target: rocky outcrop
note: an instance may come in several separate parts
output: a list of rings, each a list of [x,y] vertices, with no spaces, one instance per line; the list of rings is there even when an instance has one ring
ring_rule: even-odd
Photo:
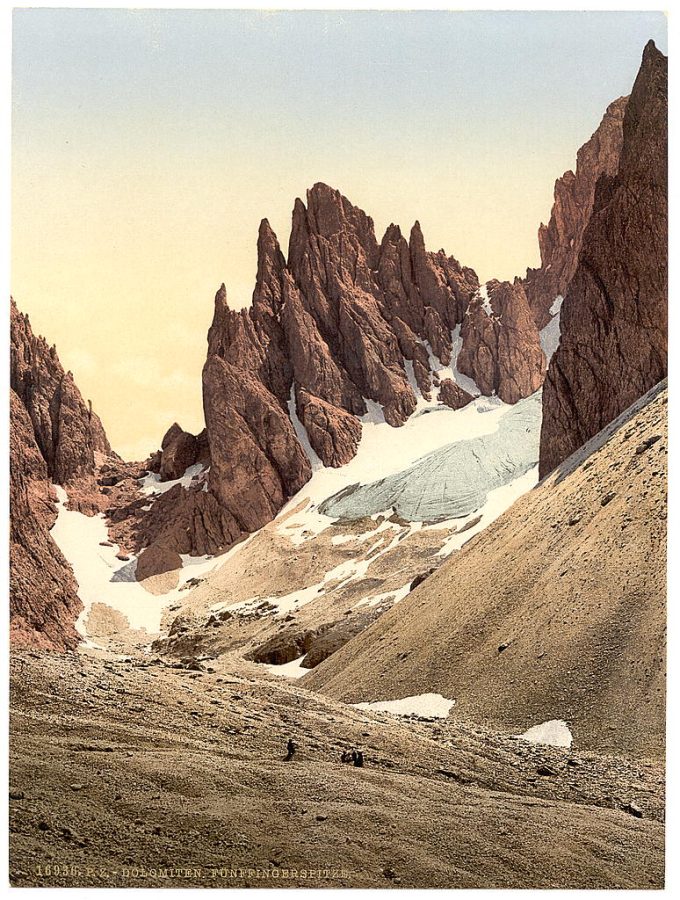
[[[203,374],[204,407],[210,459],[209,491],[242,531],[252,531],[264,525],[311,476],[309,447],[325,466],[342,466],[351,460],[357,451],[368,400],[380,406],[386,422],[398,428],[415,410],[420,397],[445,403],[458,409],[472,399],[450,376],[441,386],[437,370],[454,364],[454,334],[463,336],[459,372],[483,379],[484,389],[514,404],[541,385],[545,364],[536,328],[521,285],[491,285],[496,312],[488,326],[477,314],[484,304],[476,274],[442,251],[427,252],[420,225],[416,222],[407,241],[396,224],[390,225],[379,245],[371,219],[336,190],[318,183],[294,206],[287,262],[268,222],[263,219],[258,238],[258,274],[251,308],[239,311],[229,310],[224,285],[218,290]],[[181,463],[191,458],[191,441],[174,429],[170,437],[182,447]],[[170,471],[177,478],[180,463]]]
[[[550,308],[557,296],[563,296],[576,270],[582,243],[583,234],[592,214],[596,185],[601,175],[614,176],[618,169],[623,137],[623,120],[628,98],[623,96],[610,104],[600,124],[588,142],[578,151],[575,171],[568,171],[555,182],[554,203],[548,225],[541,224],[538,235],[541,259],[541,268],[527,270],[524,288],[538,328],[543,328],[550,320]]]
[[[206,433],[205,429],[197,436],[183,430],[178,424],[174,423],[163,437],[157,468],[161,481],[169,481],[181,478],[186,469],[197,464],[209,465],[209,451]]]
[[[89,514],[101,510],[104,500],[95,479],[96,461],[106,455],[115,460],[100,420],[84,401],[69,372],[64,372],[55,349],[33,333],[28,317],[22,314],[11,300],[10,342],[10,626],[12,643],[17,646],[59,650],[74,649],[79,640],[74,624],[82,607],[72,571],[51,537],[50,530],[56,518],[52,482],[68,488],[70,506]]]
[[[307,433],[311,446],[320,458],[329,466],[339,467],[349,462],[356,453],[361,434],[361,424],[357,418],[344,410],[314,396],[302,389],[296,392],[298,416]]]
[[[438,397],[441,402],[455,410],[463,408],[474,399],[472,395],[466,391],[450,378],[441,381],[440,384]]]
[[[328,622],[315,628],[302,630],[293,626],[283,629],[250,652],[247,658],[259,663],[271,665],[283,665],[305,655],[300,664],[303,669],[312,669],[330,656],[373,623],[382,613],[377,610],[368,610],[350,619]]]
[[[469,305],[461,330],[462,346],[457,362],[460,371],[474,380],[483,395],[495,393],[505,402],[512,404],[536,391],[541,385],[545,369],[545,357],[541,348],[539,335],[521,283],[516,279],[514,283],[489,281],[483,294],[478,294]]]
[[[645,48],[641,66],[624,114],[623,143],[618,171],[613,177],[602,175],[597,184],[592,216],[584,233],[578,265],[567,290],[561,313],[561,342],[551,361],[543,392],[543,424],[541,436],[540,473],[544,476],[667,374],[668,207],[667,202],[667,61],[651,41]]]
[[[209,357],[203,372],[204,409],[211,456],[209,487],[221,505],[245,531],[253,532],[272,519],[287,499],[299,490],[311,476],[310,463],[296,435],[287,410],[270,390],[251,373],[215,355]]]
[[[96,452],[111,453],[100,419],[92,411],[91,404],[86,404],[74,382],[72,373],[64,371],[54,346],[49,347],[44,339],[34,335],[28,317],[20,312],[12,298],[10,326],[10,383],[19,400],[23,403],[32,425],[35,441],[45,462],[49,479],[54,482],[66,486],[73,483],[91,483],[93,495],[97,493],[93,481]]]

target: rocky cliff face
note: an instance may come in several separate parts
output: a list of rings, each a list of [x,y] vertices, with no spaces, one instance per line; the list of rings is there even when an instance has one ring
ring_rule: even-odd
[[[459,370],[473,379],[484,396],[495,393],[505,402],[513,404],[539,388],[542,383],[546,360],[541,348],[539,335],[521,283],[517,279],[514,284],[495,281],[488,282],[483,293],[475,297],[468,307],[461,330],[462,346],[458,359]]]
[[[20,312],[12,299],[10,329],[10,385],[23,405],[32,425],[35,442],[45,462],[47,475],[51,481],[72,488],[72,504],[84,512],[92,512],[99,508],[96,496],[97,492],[94,480],[95,454],[111,454],[111,449],[100,420],[92,410],[91,403],[85,403],[73,379],[72,373],[64,371],[54,346],[50,347],[43,338],[34,335],[28,317]]]
[[[258,272],[252,307],[237,312],[228,308],[224,285],[218,290],[203,376],[204,406],[210,455],[209,490],[232,520],[235,532],[250,532],[264,525],[311,477],[314,453],[325,466],[344,466],[356,453],[368,400],[380,406],[386,422],[398,428],[415,410],[419,399],[436,400],[458,408],[471,400],[472,393],[456,381],[456,370],[478,382],[479,392],[494,393],[511,404],[537,390],[543,379],[545,360],[525,293],[520,284],[490,283],[491,310],[487,312],[476,274],[443,252],[427,252],[419,223],[415,222],[408,242],[393,224],[378,244],[371,218],[331,187],[318,183],[307,194],[307,205],[296,200],[287,262],[266,219],[261,224],[258,242]],[[443,382],[439,373],[448,366],[452,368]]]
[[[667,374],[668,209],[667,204],[667,60],[651,41],[645,48],[641,67],[625,111],[620,165],[615,175],[603,174],[597,182],[592,216],[583,236],[581,251],[575,273],[568,287],[561,315],[561,342],[550,363],[543,392],[543,425],[541,439],[540,473],[545,475]]]
[[[67,486],[71,505],[87,513],[100,510],[102,499],[95,481],[96,455],[111,455],[111,449],[100,421],[83,399],[70,373],[64,372],[55,349],[33,334],[28,317],[20,313],[12,300],[11,306],[10,487],[10,622],[12,642],[16,645],[61,650],[75,648],[79,639],[73,624],[81,608],[72,571],[48,532],[56,517],[52,482]]]
[[[538,234],[541,258],[541,268],[527,270],[524,288],[538,328],[543,329],[550,319],[549,309],[557,296],[563,296],[576,270],[584,232],[592,214],[596,183],[601,175],[614,176],[618,170],[623,136],[623,120],[628,98],[623,96],[610,104],[599,126],[588,142],[578,151],[575,171],[568,171],[555,182],[554,203],[548,225],[541,224]]]
[[[10,638],[13,646],[63,650],[75,648],[79,639],[73,625],[82,606],[77,596],[77,587],[70,568],[49,534],[56,515],[45,461],[35,441],[32,424],[25,407],[15,392],[11,390],[10,401]]]

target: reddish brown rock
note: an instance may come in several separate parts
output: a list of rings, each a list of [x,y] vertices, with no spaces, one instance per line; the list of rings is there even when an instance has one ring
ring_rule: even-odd
[[[474,399],[474,397],[449,378],[441,381],[439,389],[438,399],[443,403],[455,410],[462,408]]]
[[[618,169],[623,137],[623,119],[628,98],[622,97],[610,104],[599,126],[590,139],[578,152],[575,172],[568,171],[555,182],[554,203],[548,225],[541,224],[538,234],[541,258],[541,268],[527,270],[524,288],[538,328],[543,328],[550,320],[549,310],[558,295],[564,296],[567,287],[576,270],[584,231],[591,217],[597,182],[601,175],[614,176]]]
[[[469,373],[476,373],[487,389],[512,403],[539,387],[544,365],[537,332],[521,286],[498,286],[499,317],[488,323],[476,315],[479,282],[475,273],[441,251],[428,253],[419,223],[414,224],[408,244],[397,225],[391,225],[378,246],[371,218],[336,190],[318,183],[307,194],[307,205],[298,199],[294,205],[288,262],[283,257],[277,239],[265,219],[258,236],[258,275],[251,308],[237,312],[229,309],[224,285],[218,290],[203,380],[207,434],[210,447],[209,491],[243,531],[251,531],[267,523],[312,474],[310,464],[290,418],[293,401],[312,448],[325,465],[343,466],[355,455],[362,431],[358,417],[367,412],[366,398],[381,405],[386,422],[396,427],[404,423],[417,407],[413,381],[427,400],[440,379],[435,370],[451,361],[453,334],[472,316],[464,346]],[[469,395],[452,382],[443,386],[441,399],[457,408],[469,401]],[[148,462],[163,471],[163,459]]]
[[[397,318],[414,334],[420,334],[423,329],[423,304],[416,285],[409,245],[403,236],[398,225],[391,224],[386,231],[380,246],[377,275],[383,294],[382,308],[384,317],[391,323]]]
[[[56,514],[45,461],[35,441],[33,426],[24,405],[15,392],[10,390],[10,639],[13,646],[63,651],[75,648],[80,640],[73,624],[82,609],[72,571],[49,533]]]
[[[169,481],[178,479],[182,477],[186,469],[199,463],[202,452],[205,460],[206,452],[206,447],[202,445],[201,436],[197,437],[183,430],[178,424],[174,423],[163,438],[161,446],[161,453],[158,468],[161,481]],[[206,438],[203,444],[207,444]]]
[[[380,254],[371,219],[338,192],[323,184],[316,184],[307,194],[307,208],[297,199],[294,209],[288,264],[307,310],[315,320],[322,336],[331,349],[338,365],[345,370],[361,396],[374,400],[383,406],[386,421],[393,425],[401,425],[415,409],[415,398],[408,382],[398,341],[382,314],[383,297],[376,275]]]
[[[421,334],[430,344],[433,350],[443,364],[449,365],[451,350],[451,331],[462,322],[468,305],[479,289],[479,282],[475,272],[471,268],[462,267],[455,258],[446,256],[443,250],[433,253],[427,253],[420,224],[416,222],[411,230],[410,249],[413,273],[423,309],[423,321]]]
[[[667,196],[667,60],[650,41],[643,54],[642,64],[625,111],[620,166],[615,177],[603,176],[598,181],[592,216],[584,234],[578,266],[568,288],[561,314],[561,342],[551,361],[544,387],[540,458],[540,473],[543,477],[667,374],[668,209]]]
[[[12,299],[10,329],[11,338],[10,357],[11,386],[24,405],[32,424],[36,443],[46,464],[48,477],[56,483],[66,485],[79,479],[91,481],[95,467],[94,452],[111,452],[99,419],[92,412],[90,404],[85,404],[70,372],[65,372],[59,360],[55,347],[49,347],[43,338],[33,334],[28,317],[20,313]]]
[[[209,488],[224,509],[232,515],[242,530],[252,532],[271,520],[287,499],[299,490],[311,476],[311,465],[296,436],[291,420],[272,393],[246,370],[239,369],[217,356],[209,356],[203,370],[204,406],[211,458]]]
[[[487,299],[478,294],[469,305],[461,330],[462,345],[457,362],[458,370],[474,380],[483,395],[495,393],[506,403],[514,403],[536,391],[541,385],[545,370],[545,357],[541,348],[539,335],[521,283],[517,279],[514,284],[494,280],[486,283]]]
[[[328,404],[358,415],[366,413],[366,406],[360,393],[347,374],[334,360],[330,348],[321,335],[315,320],[304,308],[299,293],[290,275],[284,275],[284,290],[285,302],[281,319],[292,364],[295,385],[313,395],[324,397]]]
[[[182,567],[182,560],[179,554],[164,542],[157,541],[153,543],[141,553],[137,560],[135,574],[136,580],[141,582],[151,577],[168,572],[176,571]]]
[[[119,495],[106,513],[110,536],[128,554],[143,555],[150,549],[156,548],[146,561],[151,571],[154,558],[164,558],[169,553],[202,556],[216,553],[226,549],[240,537],[241,531],[233,517],[222,507],[214,496],[197,485],[187,489],[178,484],[156,497],[141,496],[134,490],[125,495]]]
[[[325,466],[339,467],[349,462],[356,454],[361,435],[362,427],[361,422],[354,416],[335,406],[310,394],[306,390],[296,391],[297,413],[306,430],[312,447]]]
[[[64,371],[54,347],[49,347],[43,338],[34,336],[28,317],[20,313],[12,299],[10,322],[10,367],[11,401],[10,443],[10,621],[12,642],[16,645],[59,650],[74,649],[80,640],[73,624],[82,608],[71,569],[48,532],[57,517],[51,483],[61,484],[67,489],[70,507],[88,514],[97,513],[105,502],[95,479],[96,464],[108,458],[115,460],[100,420],[84,401],[69,372]]]

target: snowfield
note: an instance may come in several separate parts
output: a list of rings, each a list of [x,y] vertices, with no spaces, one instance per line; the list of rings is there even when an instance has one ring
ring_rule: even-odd
[[[296,416],[293,394],[289,403],[294,426],[310,458],[313,471],[312,478],[281,510],[275,520],[279,522],[278,531],[297,545],[317,535],[349,510],[352,517],[350,500],[340,512],[330,502],[333,496],[356,486],[364,490],[374,483],[395,477],[395,484],[405,485],[405,471],[431,453],[430,464],[436,467],[436,452],[445,447],[454,459],[452,445],[492,435],[500,429],[503,419],[516,409],[494,397],[479,396],[464,408],[456,411],[435,401],[424,401],[418,392],[419,406],[403,427],[394,428],[385,422],[381,407],[367,400],[368,412],[362,419],[362,434],[357,454],[349,463],[340,468],[324,467],[309,445],[305,429]],[[540,428],[540,391],[518,404],[522,405],[515,424],[521,427],[515,435],[512,424],[496,444],[503,454],[507,450],[513,459],[518,452],[522,454],[522,460],[498,462],[500,475],[495,486],[481,484],[475,501],[471,501],[465,478],[459,480],[469,498],[463,506],[452,492],[442,504],[430,493],[429,509],[424,489],[420,489],[421,500],[417,499],[413,484],[405,486],[422,510],[423,520],[436,519],[441,521],[466,516],[465,510],[477,510],[485,516],[479,530],[495,518],[521,494],[536,484],[534,468],[538,460],[538,432]],[[394,497],[385,493],[383,506],[375,501],[355,515],[393,514]],[[306,501],[307,507],[290,518],[290,513]],[[484,444],[472,446],[482,453]],[[409,508],[403,516],[408,519],[411,512]],[[506,448],[506,441],[513,444],[513,448]]]
[[[358,709],[389,713],[396,716],[408,717],[415,716],[425,718],[446,718],[455,704],[455,700],[450,700],[437,693],[427,693],[420,695],[410,696],[402,699],[387,701],[376,701],[351,704]]]
[[[144,495],[152,496],[167,492],[176,485],[180,484],[185,488],[189,488],[193,480],[202,474],[207,472],[209,469],[200,463],[198,463],[186,469],[182,477],[171,481],[167,481],[161,482],[159,474],[150,472],[140,480],[140,490]]]
[[[306,653],[302,656],[285,664],[275,665],[266,665],[266,669],[273,674],[290,678],[297,679],[307,674],[310,670],[301,666],[306,657]]]
[[[229,556],[243,547],[246,542],[239,544],[220,557],[182,557],[183,566],[179,574],[179,582],[176,588],[160,596],[151,594],[135,579],[136,559],[121,561],[115,556],[119,551],[118,545],[102,546],[102,542],[110,541],[104,515],[87,516],[77,511],[67,509],[68,496],[62,486],[54,485],[58,499],[58,514],[50,534],[73,569],[78,586],[78,595],[84,607],[76,623],[76,628],[87,643],[90,638],[87,628],[88,617],[93,603],[101,603],[125,616],[131,629],[145,630],[151,638],[159,634],[163,610],[185,593],[180,591],[190,578],[203,577],[223,564]]]
[[[447,445],[432,450],[414,463],[393,475],[382,474],[378,480],[366,485],[352,484],[320,505],[320,511],[334,518],[351,520],[377,514],[380,510],[391,509],[408,521],[439,522],[466,516],[482,508],[487,501],[489,493],[512,482],[534,467],[538,461],[541,414],[541,395],[540,391],[510,407],[504,404],[483,416],[477,408],[478,418],[497,417],[497,428],[492,432],[471,437],[461,435]],[[425,417],[435,419],[442,413],[434,412]]]
[[[560,313],[563,301],[563,297],[558,294],[549,311],[552,317],[551,321],[541,330],[539,335],[541,346],[546,356],[547,363],[549,363],[551,358],[559,344],[561,334],[560,325]]]

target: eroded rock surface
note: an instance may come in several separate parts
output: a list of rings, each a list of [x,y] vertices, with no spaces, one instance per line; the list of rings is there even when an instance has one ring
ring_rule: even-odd
[[[71,568],[52,539],[50,530],[56,518],[52,482],[68,487],[71,506],[88,514],[100,511],[103,499],[95,480],[96,458],[105,454],[114,457],[100,421],[89,404],[85,403],[69,372],[64,371],[54,347],[49,347],[43,338],[34,336],[28,317],[22,314],[12,299],[10,325],[11,341],[10,352],[10,632],[13,645],[61,650],[74,649],[80,639],[73,625],[82,607]]]
[[[561,342],[551,361],[544,386],[540,470],[544,476],[667,374],[668,209],[667,202],[667,60],[650,40],[645,49],[642,64],[625,111],[620,166],[615,176],[602,175],[597,184],[592,217],[584,234],[578,265],[568,288],[561,312]]]
[[[506,403],[515,403],[535,392],[542,384],[545,368],[545,356],[541,347],[539,333],[534,321],[521,283],[517,280],[513,283],[493,281],[487,282],[485,296],[478,294],[469,306],[461,328],[462,346],[456,362],[460,371],[474,380],[483,395],[495,394]]]
[[[371,218],[339,192],[324,184],[317,184],[294,206],[287,262],[268,222],[263,219],[258,238],[258,274],[251,308],[238,311],[229,309],[224,285],[218,290],[203,377],[204,403],[210,459],[209,491],[242,531],[251,532],[265,524],[311,478],[311,462],[336,467],[349,463],[357,451],[368,400],[379,405],[387,423],[398,428],[413,414],[420,398],[460,408],[470,401],[469,383],[459,384],[455,357],[460,349],[459,373],[481,381],[479,389],[513,403],[533,393],[542,383],[545,364],[537,330],[521,284],[490,283],[494,316],[487,316],[476,273],[442,251],[427,252],[420,225],[416,222],[407,241],[393,223],[378,244]],[[185,451],[184,462],[191,457],[190,441],[175,431],[170,437]],[[441,385],[438,372],[449,365],[452,369]]]
[[[575,171],[568,170],[555,183],[553,207],[548,225],[541,224],[538,234],[541,258],[541,268],[527,270],[523,286],[539,330],[550,322],[550,308],[556,297],[563,296],[576,270],[584,232],[592,214],[596,184],[601,175],[614,176],[618,170],[623,137],[623,120],[628,98],[621,97],[610,104],[600,124],[588,142],[578,151]]]

